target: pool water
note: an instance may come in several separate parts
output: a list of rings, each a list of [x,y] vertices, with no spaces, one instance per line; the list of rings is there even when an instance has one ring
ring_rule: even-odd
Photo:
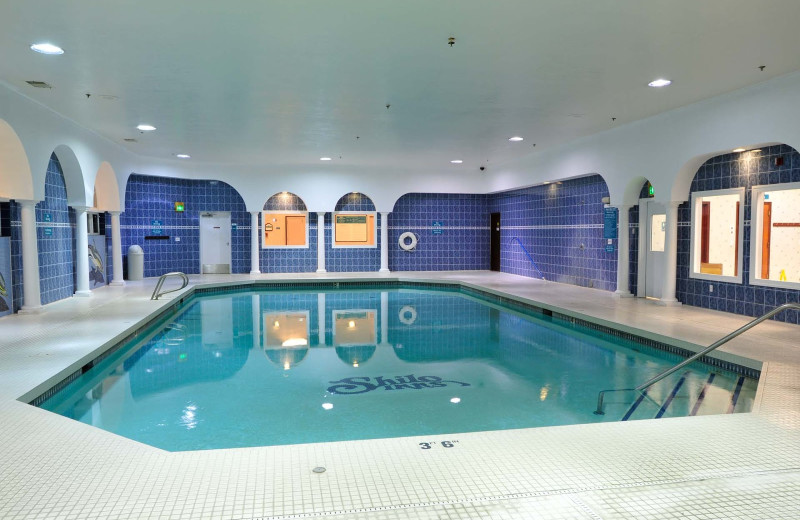
[[[42,404],[45,409],[161,449],[176,451],[304,443],[451,433],[750,411],[757,381],[701,364],[694,364],[650,388],[644,398],[628,391],[607,395],[604,415],[593,414],[599,390],[633,387],[681,360],[678,356],[537,313],[527,315],[458,291],[395,289],[260,291],[195,296],[169,317],[114,353]]]

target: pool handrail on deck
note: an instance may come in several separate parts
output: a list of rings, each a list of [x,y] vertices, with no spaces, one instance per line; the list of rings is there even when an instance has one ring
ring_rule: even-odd
[[[758,317],[697,353],[674,366],[662,372],[645,382],[634,388],[622,389],[608,389],[600,391],[598,395],[597,407],[593,414],[600,415],[604,415],[603,406],[604,396],[606,392],[629,391],[634,391],[641,392],[646,389],[684,367],[754,327],[764,321],[786,310],[792,309],[800,311],[800,304],[796,303],[785,303]]]

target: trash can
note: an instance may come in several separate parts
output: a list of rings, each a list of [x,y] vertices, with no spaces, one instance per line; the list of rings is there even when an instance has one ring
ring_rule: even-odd
[[[128,280],[135,281],[143,279],[144,264],[144,256],[143,249],[137,245],[131,245],[128,249],[127,265],[128,267]]]

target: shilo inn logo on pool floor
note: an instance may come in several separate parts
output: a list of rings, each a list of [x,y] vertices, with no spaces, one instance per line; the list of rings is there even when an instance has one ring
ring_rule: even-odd
[[[436,376],[422,376],[406,375],[404,376],[396,376],[392,379],[381,376],[375,378],[365,377],[352,377],[330,382],[333,386],[328,387],[328,392],[335,394],[360,394],[380,389],[389,390],[415,389],[436,388],[446,387],[450,384],[459,385],[465,387],[471,384],[452,380],[445,380]]]

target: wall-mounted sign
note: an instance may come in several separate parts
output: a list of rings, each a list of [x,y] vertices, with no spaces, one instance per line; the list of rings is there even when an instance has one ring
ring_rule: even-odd
[[[232,230],[237,230],[238,228],[238,224],[234,222],[233,224],[232,222]]]
[[[152,220],[151,223],[151,235],[161,235],[163,232],[162,226],[162,222],[159,220]]]
[[[607,239],[612,239],[617,238],[617,219],[618,215],[617,208],[611,207],[605,207],[604,210],[604,233],[603,237]]]
[[[432,233],[434,235],[441,235],[443,232],[443,223],[440,221],[433,221],[432,226],[433,226]]]
[[[184,212],[185,210],[185,206],[183,202],[175,202],[174,205],[174,210],[177,212]]]
[[[0,240],[0,316],[4,316],[13,312],[12,271],[11,273],[11,249],[9,237],[2,237]]]
[[[53,228],[51,227],[45,227],[44,229],[43,227],[43,232],[44,236],[52,236],[53,234]]]
[[[46,222],[52,222],[52,214],[48,213],[43,213],[43,221]]]

